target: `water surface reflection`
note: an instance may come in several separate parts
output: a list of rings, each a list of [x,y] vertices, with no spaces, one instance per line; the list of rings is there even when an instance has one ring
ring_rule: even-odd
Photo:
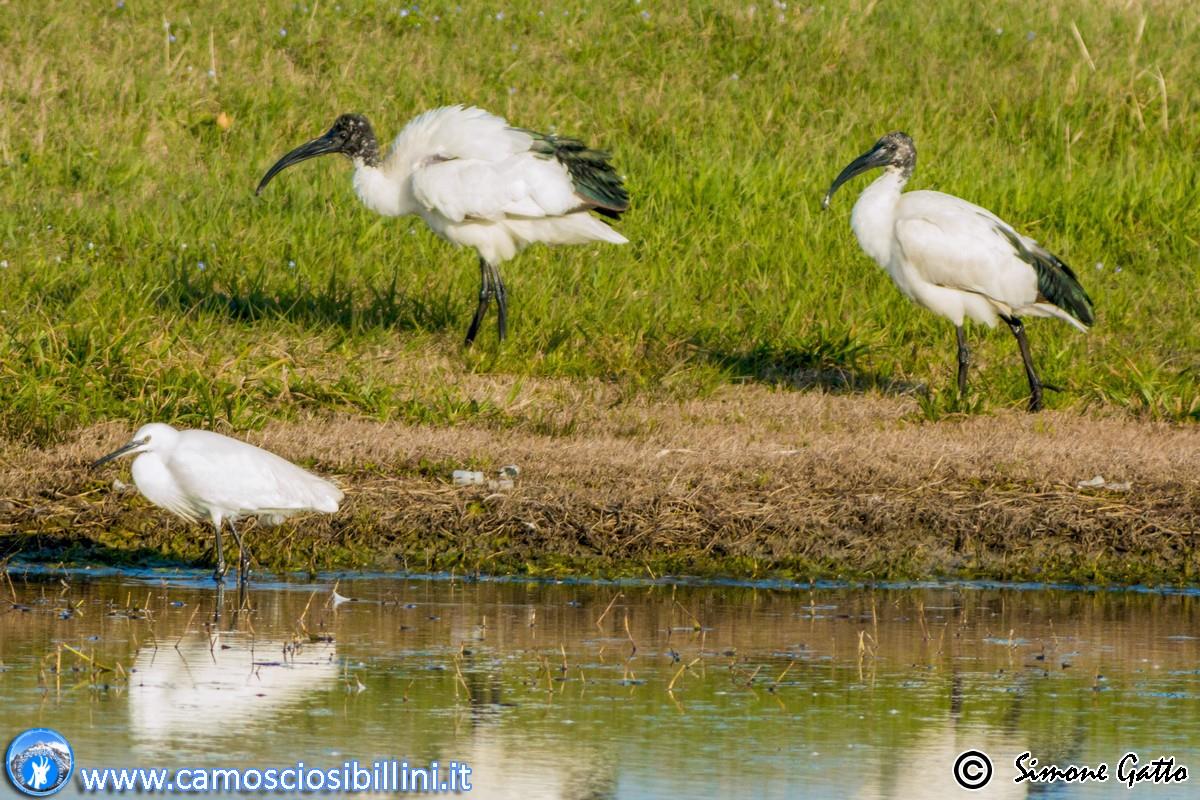
[[[340,581],[338,603],[331,582],[264,584],[251,589],[246,610],[228,593],[214,621],[214,593],[194,575],[14,575],[10,599],[0,616],[0,693],[6,737],[35,724],[57,728],[68,737],[82,766],[288,766],[300,760],[319,766],[394,757],[413,763],[465,761],[473,767],[474,796],[486,798],[798,797],[915,798],[955,796],[950,764],[970,747],[992,754],[998,777],[979,797],[1103,797],[1129,794],[1120,785],[1041,787],[1037,793],[1011,783],[1011,759],[1026,749],[1048,764],[1115,762],[1128,749],[1169,755],[1200,769],[1200,645],[1195,596],[963,587],[892,589],[626,586],[379,578]],[[1183,797],[1181,788],[1141,787],[1134,796]]]

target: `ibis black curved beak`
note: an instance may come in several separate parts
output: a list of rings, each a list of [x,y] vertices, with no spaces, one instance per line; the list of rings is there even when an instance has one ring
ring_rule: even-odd
[[[881,146],[877,145],[854,160],[843,169],[834,180],[822,201],[822,209],[828,209],[833,195],[841,185],[858,175],[873,168],[888,166],[891,162],[890,157]]]
[[[91,470],[97,468],[145,444],[145,439],[136,439],[131,441],[114,451],[93,462],[90,466]]]
[[[256,189],[256,195],[260,194],[263,189],[274,176],[289,166],[322,155],[341,152],[343,143],[340,138],[331,131],[320,137],[308,142],[291,151],[278,160],[267,172],[261,180]]]

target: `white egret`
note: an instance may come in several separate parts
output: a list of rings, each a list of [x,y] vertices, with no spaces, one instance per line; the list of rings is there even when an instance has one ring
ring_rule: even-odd
[[[247,576],[248,556],[234,522],[245,517],[257,517],[261,524],[277,525],[290,516],[308,511],[335,513],[344,494],[339,488],[268,451],[217,433],[201,430],[178,430],[161,422],[142,426],[128,443],[91,464],[95,468],[124,455],[137,455],[132,464],[133,480],[141,494],[154,504],[192,522],[210,521],[216,532],[215,546],[217,563],[213,578],[220,584],[226,571],[221,538],[222,525],[227,523],[240,549],[240,581],[244,586]]]
[[[929,190],[900,193],[915,168],[916,152],[912,139],[900,131],[882,136],[871,149],[851,162],[834,180],[822,203],[827,209],[834,193],[844,182],[872,168],[882,167],[885,171],[860,196],[852,210],[851,225],[863,250],[886,270],[900,291],[919,305],[952,321],[957,328],[959,393],[965,393],[969,357],[963,325],[965,317],[993,328],[998,317],[1007,323],[1017,340],[1030,388],[1029,411],[1041,410],[1043,385],[1035,371],[1021,316],[1057,317],[1085,332],[1094,321],[1093,304],[1071,269],[1046,249],[985,209],[951,195]]]
[[[478,108],[454,105],[425,112],[410,121],[383,155],[368,119],[358,114],[342,114],[326,134],[287,153],[267,171],[256,189],[257,194],[285,167],[323,154],[340,153],[350,158],[355,168],[352,186],[369,209],[386,216],[419,215],[434,233],[455,245],[473,247],[478,253],[481,285],[477,307],[465,340],[469,347],[492,298],[498,302],[498,338],[505,339],[507,326],[507,296],[498,266],[532,243],[579,244],[595,241],[623,244],[628,240],[589,212],[617,220],[628,207],[629,197],[606,152],[593,150],[577,140],[509,126],[505,120]]]

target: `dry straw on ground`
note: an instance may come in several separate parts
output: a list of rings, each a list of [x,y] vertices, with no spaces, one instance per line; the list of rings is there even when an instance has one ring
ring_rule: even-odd
[[[1015,412],[930,422],[917,421],[911,399],[786,392],[755,386],[730,387],[709,398],[684,402],[598,403],[602,389],[548,383],[523,387],[512,404],[539,405],[545,418],[572,413],[569,435],[542,435],[533,424],[502,430],[480,427],[428,428],[336,417],[274,425],[245,437],[335,478],[349,490],[342,513],[256,534],[255,556],[269,566],[300,568],[355,564],[427,568],[709,572],[756,575],[778,572],[804,577],[921,577],[950,575],[1135,582],[1192,579],[1200,566],[1195,547],[1195,522],[1200,505],[1196,466],[1200,432],[1196,428],[1054,412],[1035,416]],[[129,553],[203,560],[208,537],[110,487],[118,472],[91,474],[84,465],[128,435],[129,428],[108,423],[82,432],[72,443],[37,453],[6,446],[0,484],[0,549],[55,557],[75,546],[109,549],[114,558]],[[492,472],[510,462],[520,466],[522,474],[511,492],[450,485],[451,470],[464,467]],[[495,378],[469,378],[475,391],[500,397],[513,390]],[[1096,475],[1132,485],[1124,493],[1076,487]]]

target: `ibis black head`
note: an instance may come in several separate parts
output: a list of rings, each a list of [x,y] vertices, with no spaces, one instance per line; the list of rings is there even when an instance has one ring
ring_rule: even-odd
[[[861,155],[845,167],[833,182],[822,202],[823,208],[828,208],[833,194],[843,183],[864,172],[877,167],[896,168],[905,180],[912,174],[916,160],[916,150],[912,139],[905,133],[898,131],[887,134],[880,138],[871,149]]]
[[[286,154],[269,169],[260,182],[256,190],[257,195],[273,177],[288,166],[325,154],[340,153],[356,161],[360,160],[368,166],[376,166],[379,162],[379,148],[373,129],[365,116],[358,114],[343,114],[336,119],[332,127],[322,136],[306,143]]]

